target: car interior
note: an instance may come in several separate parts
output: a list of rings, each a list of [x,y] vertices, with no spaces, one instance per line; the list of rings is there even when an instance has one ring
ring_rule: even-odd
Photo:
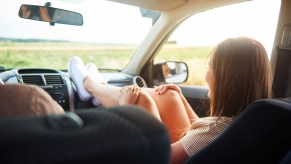
[[[119,106],[108,108],[102,107],[94,107],[90,101],[81,101],[67,69],[32,67],[22,67],[16,68],[0,66],[0,85],[18,84],[23,85],[27,84],[40,86],[65,110],[65,114],[42,116],[31,116],[0,118],[0,134],[1,150],[0,163],[147,163],[170,164],[170,139],[166,127],[153,117],[138,106]],[[249,105],[245,109],[225,131],[213,142],[188,159],[185,163],[189,164],[194,163],[280,163],[284,164],[291,163],[291,65],[291,0],[280,0],[278,15],[272,40],[270,59],[273,75],[273,98],[258,100]],[[109,69],[100,69],[100,74],[113,86],[122,87],[134,84],[144,88],[153,87],[157,85],[173,83],[177,84],[191,106],[199,117],[206,117],[209,113],[208,87],[196,85],[184,85],[193,71],[188,63],[170,59],[156,63],[157,57],[169,41],[171,37],[183,22],[194,15],[225,6],[247,2],[247,0],[107,0],[114,3],[138,7],[144,16],[151,20],[152,26],[135,50],[124,68],[119,70]],[[59,13],[61,17],[51,20],[47,20],[40,16],[28,18],[20,10],[15,13],[19,19],[33,19],[28,21],[34,22],[41,21],[47,23],[51,26],[57,26],[61,24],[78,27],[86,24],[85,15],[73,8],[59,8],[54,6],[54,2],[39,3],[22,0],[18,8],[24,7],[47,8],[49,12]],[[170,67],[170,77],[166,77],[163,68],[164,63]],[[66,0],[78,5],[87,0]],[[62,19],[61,14],[67,15],[66,19]],[[262,28],[261,33],[270,33]],[[7,56],[0,56],[5,61]],[[0,100],[1,104],[6,103]],[[206,37],[212,37],[205,34]]]

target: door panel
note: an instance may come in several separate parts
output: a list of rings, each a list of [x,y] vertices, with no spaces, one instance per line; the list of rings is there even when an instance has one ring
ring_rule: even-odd
[[[204,117],[208,115],[209,111],[209,104],[208,91],[208,87],[202,86],[178,86],[180,87],[183,94],[189,103],[196,114],[200,117]]]

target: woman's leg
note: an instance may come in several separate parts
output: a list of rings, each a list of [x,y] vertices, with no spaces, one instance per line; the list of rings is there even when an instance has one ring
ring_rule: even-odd
[[[158,109],[151,110],[147,109],[155,116],[159,115],[162,121],[167,127],[171,136],[172,142],[176,141],[181,138],[184,133],[190,128],[191,124],[190,117],[187,112],[182,100],[180,96],[176,91],[170,90],[163,94],[159,95],[155,93],[154,89],[146,88],[142,88],[141,100],[137,101],[137,105],[144,106],[149,105],[154,106]],[[82,61],[79,57],[72,57],[69,62],[68,72],[69,72],[74,82],[79,93],[79,97],[86,101],[89,97],[90,99],[90,94],[94,96],[98,100],[106,107],[114,106],[119,105],[118,100],[118,96],[121,88],[108,85],[101,84],[98,80],[98,78],[95,78],[89,74],[86,70],[84,65]]]
[[[90,76],[87,76],[84,81],[84,87],[86,90],[88,92],[93,96],[99,101],[100,101],[103,106],[106,107],[116,106],[119,105],[118,100],[118,95],[120,91],[121,88],[115,86],[102,84],[98,82]]]
[[[162,121],[167,127],[168,128],[172,143],[176,142],[177,141],[182,138],[183,135],[189,130],[191,126],[191,122],[190,117],[187,112],[179,94],[177,92],[173,90],[169,90],[163,94],[159,95],[155,93],[154,89],[148,88],[144,88],[143,91],[146,91],[154,101],[157,107],[160,116]]]
[[[191,124],[189,117],[181,99],[178,93],[172,90],[168,90],[165,94],[159,95],[155,93],[154,89],[150,88],[141,88],[141,93],[136,105],[144,107],[145,109],[159,119],[166,125],[169,131],[172,141],[174,142],[180,139],[185,132],[190,128]],[[118,105],[118,97],[117,97],[119,93],[121,88],[109,85],[101,84],[97,82],[89,76],[84,80],[84,85],[85,89],[102,103],[104,107],[109,107]],[[157,109],[155,109],[151,106],[156,106]]]

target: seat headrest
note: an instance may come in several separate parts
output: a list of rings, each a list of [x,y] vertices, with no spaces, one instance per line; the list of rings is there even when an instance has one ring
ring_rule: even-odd
[[[0,163],[80,163],[169,163],[170,145],[169,136],[164,125],[160,123],[157,119],[140,108],[135,106],[123,106],[121,107],[115,107],[104,110],[99,110],[93,109],[76,111],[76,115],[69,113],[61,115],[40,116],[28,117],[20,117],[0,119],[0,150],[1,154],[0,159]]]

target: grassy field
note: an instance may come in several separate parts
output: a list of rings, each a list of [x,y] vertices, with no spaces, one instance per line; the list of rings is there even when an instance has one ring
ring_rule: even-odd
[[[66,69],[68,60],[72,56],[79,56],[86,62],[93,62],[101,68],[112,68],[119,69],[124,68],[131,56],[136,47],[130,46],[123,46],[101,45],[82,44],[76,43],[64,43],[54,42],[28,43],[8,42],[0,43],[0,65],[7,67],[13,68],[20,67],[40,67],[60,69]]]
[[[33,68],[51,68],[63,70],[67,68],[68,59],[72,56],[76,55],[81,57],[85,63],[89,62],[93,62],[100,68],[120,69],[124,68],[130,59],[132,54],[135,50],[135,46],[100,45],[63,42],[35,42],[31,43],[25,42],[0,42],[0,66],[4,66],[10,68],[32,67]],[[207,64],[207,60],[212,49],[211,47],[178,47],[174,45],[166,45],[159,53],[154,62],[173,61],[182,61],[186,62],[189,68],[189,76],[187,84],[206,85],[204,78]]]

